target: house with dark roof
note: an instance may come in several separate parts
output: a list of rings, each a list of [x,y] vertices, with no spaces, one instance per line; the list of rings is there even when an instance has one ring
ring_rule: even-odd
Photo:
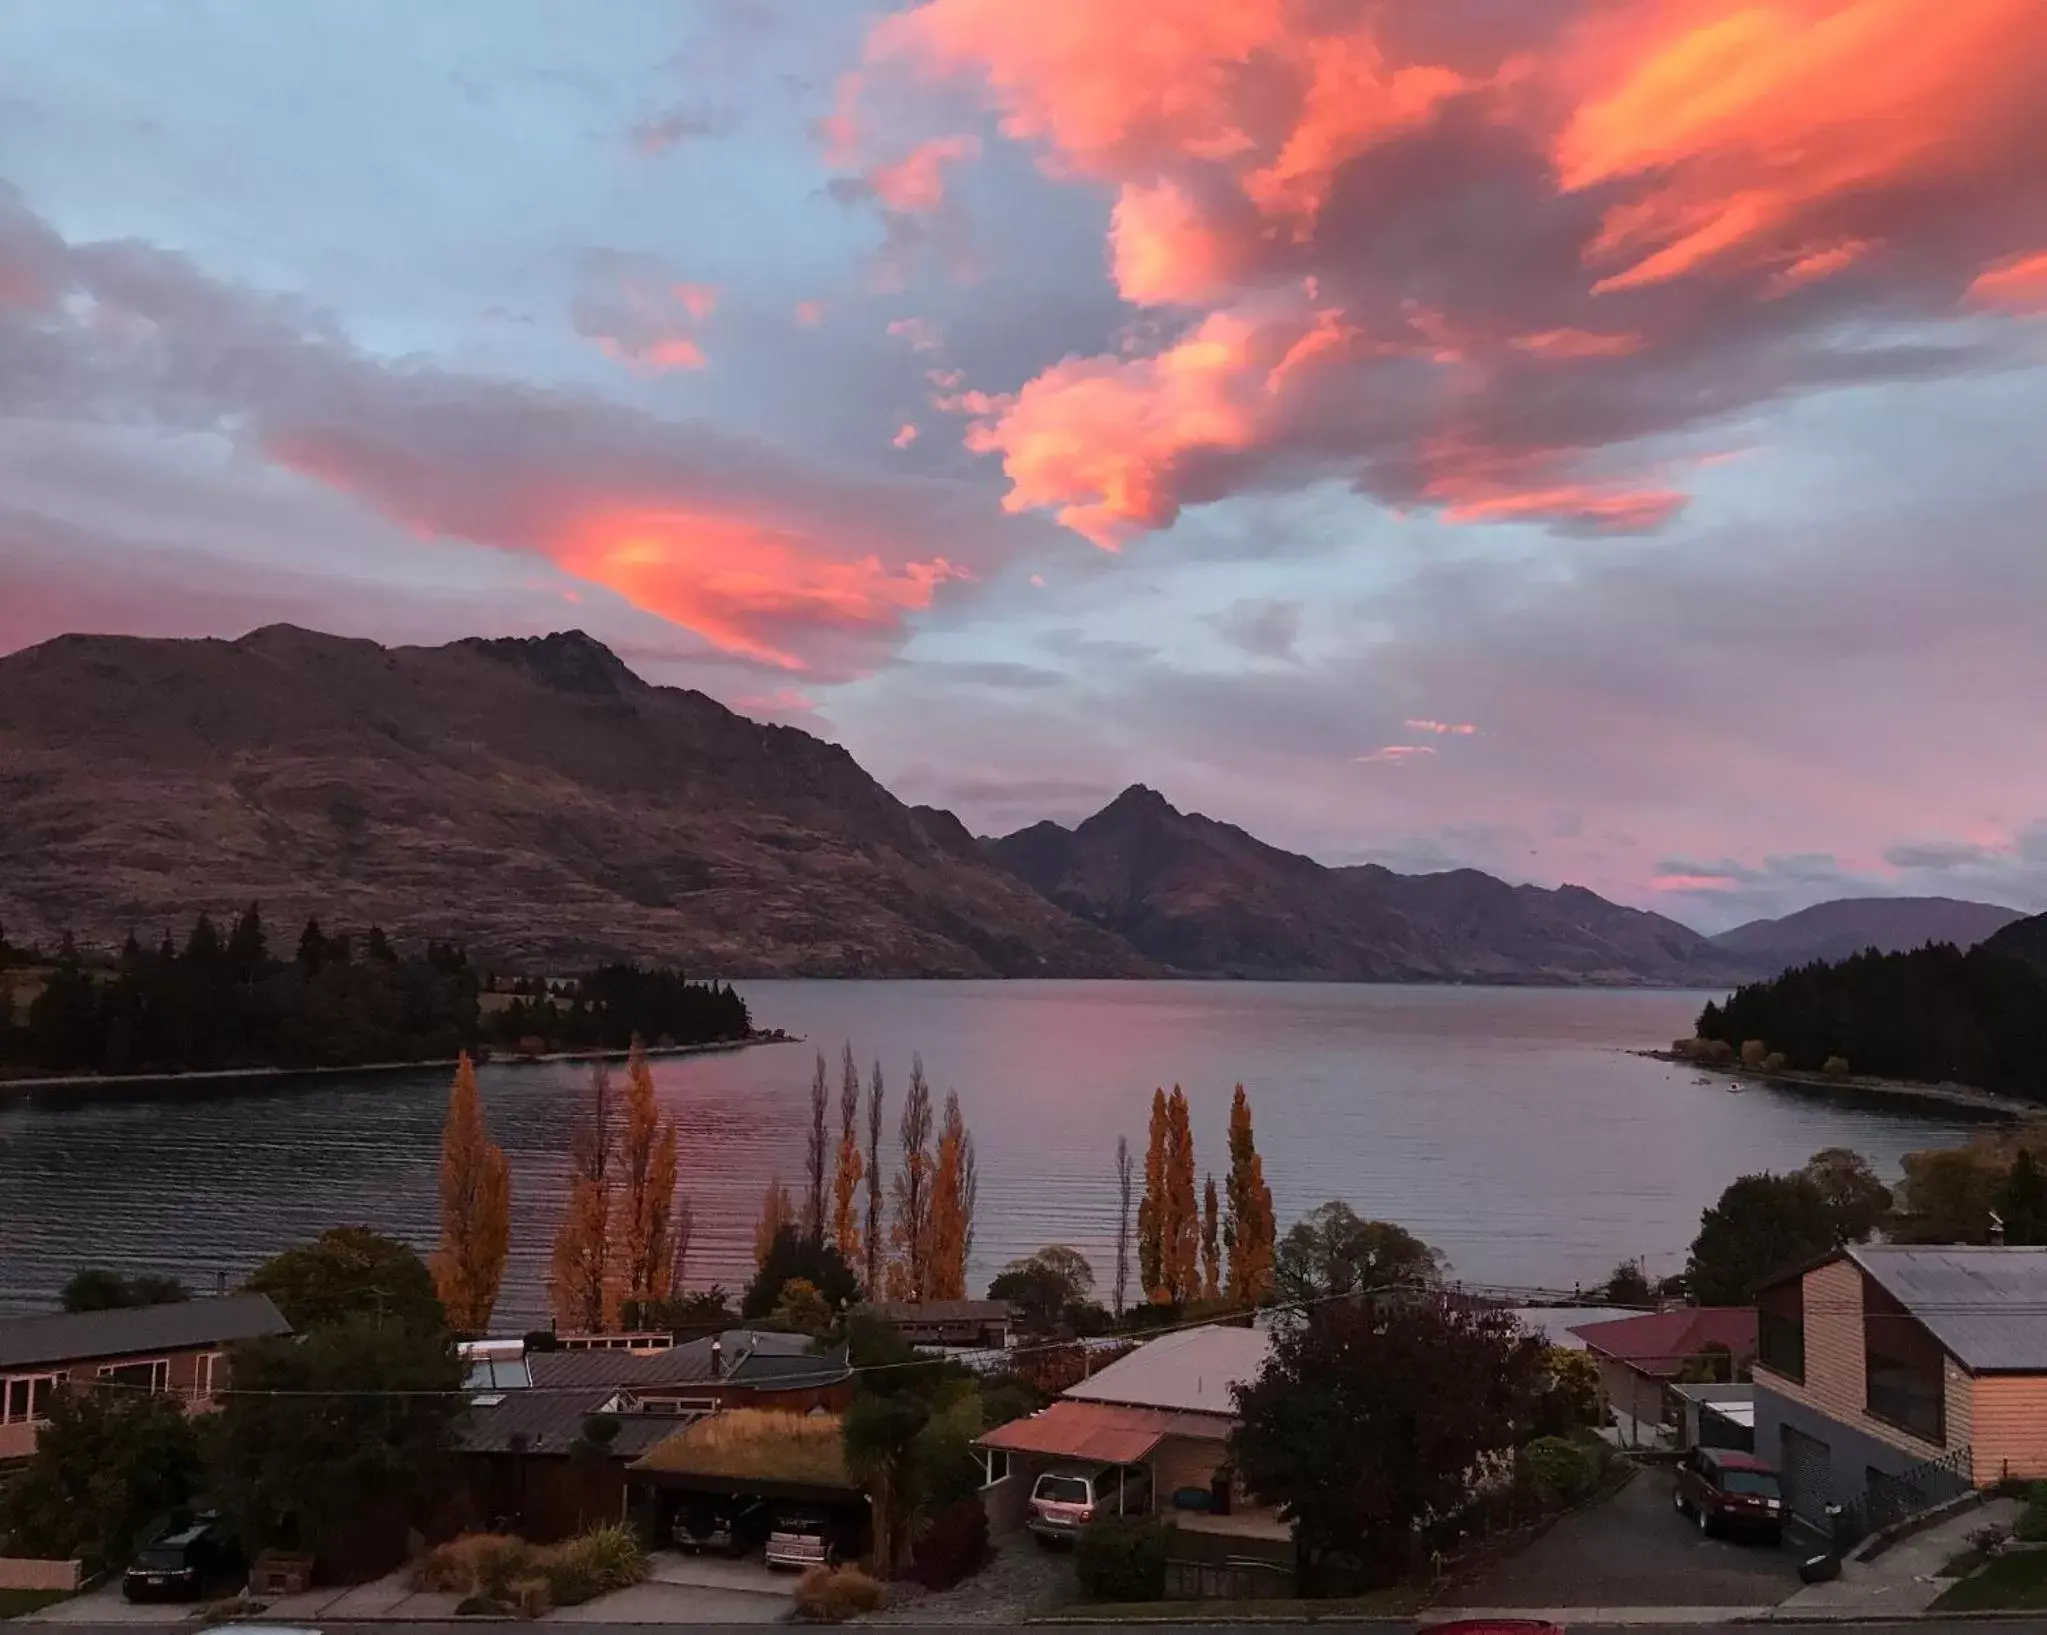
[[[237,1341],[290,1334],[290,1326],[267,1295],[241,1294],[140,1307],[0,1320],[0,1462],[26,1458],[33,1450],[50,1401],[58,1390],[93,1388],[178,1395],[192,1411],[210,1410],[227,1377],[226,1348]]]
[[[963,1299],[919,1302],[868,1302],[855,1307],[853,1315],[881,1322],[915,1345],[989,1350],[1007,1348],[1014,1323],[1014,1308],[1006,1301]]]
[[[1844,1248],[1765,1283],[1758,1289],[1755,1449],[1781,1470],[1787,1504],[1795,1519],[1826,1526],[1829,1506],[1851,1507],[1868,1527],[2002,1478],[2047,1478],[2047,1248],[1869,1245]]]
[[[593,1348],[529,1351],[518,1374],[494,1357],[489,1378],[471,1373],[479,1385],[457,1435],[478,1522],[546,1543],[626,1512],[628,1468],[680,1429],[734,1409],[805,1416],[839,1415],[851,1402],[854,1378],[844,1346],[816,1353],[808,1336],[732,1330],[654,1351]],[[527,1382],[503,1388],[504,1378]]]
[[[1665,1427],[1676,1422],[1682,1411],[1670,1388],[1682,1379],[1719,1369],[1737,1373],[1755,1357],[1757,1343],[1757,1313],[1752,1307],[1686,1307],[1573,1326],[1570,1330],[1599,1366],[1603,1390],[1622,1442],[1635,1446],[1656,1446],[1671,1438]]]

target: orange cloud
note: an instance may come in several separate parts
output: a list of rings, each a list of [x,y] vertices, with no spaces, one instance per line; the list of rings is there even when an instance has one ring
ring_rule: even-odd
[[[1644,532],[1663,525],[1686,506],[1689,496],[1670,490],[1604,489],[1587,485],[1567,485],[1462,499],[1444,509],[1444,519],[1454,522],[1566,522],[1594,532]]]
[[[1704,874],[1657,874],[1649,882],[1651,889],[1661,892],[1691,892],[1729,889],[1737,883],[1732,876]]]
[[[609,588],[636,605],[697,632],[723,650],[795,672],[806,667],[800,657],[761,634],[780,622],[889,627],[905,612],[928,608],[938,585],[971,576],[943,558],[909,563],[891,573],[875,555],[852,561],[831,559],[800,535],[737,518],[678,512],[598,513],[567,529],[548,552],[564,571]]]
[[[1572,359],[1628,356],[1641,350],[1648,344],[1645,336],[1630,333],[1616,334],[1600,333],[1574,328],[1563,328],[1510,338],[1509,345],[1516,350],[1544,358],[1565,360]]]
[[[1852,239],[1800,254],[1774,276],[1766,293],[1772,298],[1782,296],[1801,286],[1830,278],[1861,260],[1877,246],[1877,241],[1869,239]]]
[[[1968,298],[1975,303],[2002,307],[2028,313],[2047,311],[2047,251],[2004,262],[1979,274],[1968,287]]]
[[[1187,196],[1169,179],[1147,184],[1126,184],[1114,209],[1111,233],[1113,273],[1122,297],[1141,304],[1196,304],[1227,290],[1227,271],[1223,261],[1223,244]]]
[[[819,327],[824,321],[827,311],[826,304],[821,300],[810,299],[797,302],[792,310],[792,319],[799,327],[812,328]]]
[[[905,421],[892,439],[892,446],[898,450],[906,450],[917,441],[919,433],[917,425]]]
[[[712,285],[673,279],[654,258],[609,254],[590,256],[584,287],[572,309],[576,329],[607,356],[642,374],[706,367],[707,358],[700,343],[703,329],[716,310],[720,291]]]
[[[1463,736],[1475,735],[1478,730],[1474,723],[1447,723],[1430,719],[1410,719],[1403,723],[1408,729],[1440,735]]]
[[[934,213],[946,200],[944,166],[976,159],[980,153],[979,139],[970,135],[954,135],[926,141],[895,162],[873,168],[867,178],[883,207],[910,214]]]
[[[1394,744],[1385,746],[1369,754],[1354,757],[1359,764],[1388,764],[1399,765],[1416,759],[1435,756],[1437,752],[1432,746]]]

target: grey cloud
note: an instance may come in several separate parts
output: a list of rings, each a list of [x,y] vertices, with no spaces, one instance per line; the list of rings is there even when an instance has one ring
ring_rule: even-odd
[[[1297,648],[1304,610],[1299,602],[1264,598],[1241,599],[1216,616],[1212,622],[1224,639],[1253,657],[1292,662],[1298,661]]]

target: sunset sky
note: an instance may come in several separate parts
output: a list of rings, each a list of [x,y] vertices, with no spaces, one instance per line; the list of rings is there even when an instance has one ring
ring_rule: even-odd
[[[0,652],[74,629],[228,637],[279,619],[397,643],[584,627],[644,674],[840,741],[903,799],[952,807],[978,833],[1085,815],[1132,781],[1317,858],[1580,884],[1710,929],[1845,893],[1919,891],[2047,909],[2047,43],[2038,0],[737,0],[27,0],[0,10]]]

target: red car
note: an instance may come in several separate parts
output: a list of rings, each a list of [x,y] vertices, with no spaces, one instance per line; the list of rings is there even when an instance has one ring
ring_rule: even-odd
[[[1728,1449],[1698,1447],[1688,1452],[1679,1468],[1674,1498],[1676,1509],[1694,1518],[1702,1534],[1719,1529],[1751,1532],[1775,1543],[1782,1535],[1785,1514],[1777,1470],[1751,1453]]]

